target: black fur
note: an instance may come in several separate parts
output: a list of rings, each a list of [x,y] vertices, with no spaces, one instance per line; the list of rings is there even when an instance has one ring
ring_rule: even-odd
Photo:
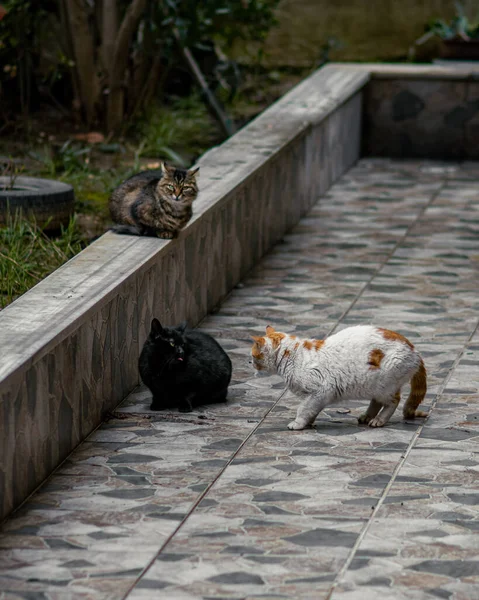
[[[168,408],[178,407],[180,412],[190,412],[195,406],[226,401],[227,389],[230,382],[232,370],[231,362],[228,356],[218,343],[208,334],[186,328],[186,324],[173,328],[163,328],[157,319],[153,319],[150,333],[143,347],[139,360],[139,368],[141,379],[154,395],[150,410],[162,410]]]

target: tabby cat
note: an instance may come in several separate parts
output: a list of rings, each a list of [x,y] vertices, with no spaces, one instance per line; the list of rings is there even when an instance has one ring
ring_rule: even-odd
[[[143,347],[139,360],[139,368],[141,379],[153,394],[151,410],[161,410],[178,406],[180,412],[189,412],[197,405],[222,402],[226,401],[227,391],[231,379],[232,367],[229,357],[213,337],[203,332],[187,329],[185,324],[173,328],[163,327],[155,317],[151,324],[151,331]]]
[[[188,170],[177,168],[161,163],[160,170],[140,172],[127,179],[112,192],[109,201],[110,212],[113,220],[117,225],[111,228],[118,233],[146,236],[157,236],[164,239],[171,239],[177,236],[178,232],[188,223],[192,216],[192,203],[197,198],[198,192],[196,178],[199,168],[192,170]]]
[[[371,400],[367,411],[359,417],[359,423],[381,428],[387,423],[399,404],[401,387],[411,380],[411,391],[403,409],[404,418],[424,417],[428,414],[416,409],[426,394],[426,370],[422,359],[410,341],[397,332],[371,326],[356,326],[347,328],[323,340],[305,339],[275,331],[273,327],[267,326],[265,336],[253,336],[254,342],[252,349],[253,364],[255,369],[280,374],[285,380],[288,388],[301,399],[295,420],[289,423],[288,428],[298,430],[311,425],[321,410],[331,404],[351,399]]]

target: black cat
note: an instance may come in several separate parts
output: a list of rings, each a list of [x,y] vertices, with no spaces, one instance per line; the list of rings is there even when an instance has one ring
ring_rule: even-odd
[[[151,331],[143,347],[139,360],[139,370],[142,381],[153,392],[153,399],[150,409],[155,411],[178,406],[179,412],[189,412],[197,405],[226,401],[227,391],[232,372],[231,360],[218,343],[208,334],[194,330],[186,329],[186,323],[174,328],[163,327],[155,317],[151,324]]]

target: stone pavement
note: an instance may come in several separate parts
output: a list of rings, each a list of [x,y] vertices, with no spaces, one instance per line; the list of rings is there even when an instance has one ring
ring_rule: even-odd
[[[473,600],[479,598],[479,426],[479,164],[364,159],[329,190],[306,218],[268,255],[201,328],[218,337],[235,364],[228,404],[203,408],[190,414],[148,412],[149,393],[141,388],[128,397],[115,414],[84,442],[29,501],[5,523],[0,541],[0,599],[118,599],[163,598],[168,600],[259,599],[327,600],[428,599]],[[403,422],[399,410],[384,429],[361,428],[355,420],[366,404],[357,401],[325,411],[310,431],[287,431],[297,403],[277,377],[256,379],[249,364],[250,334],[262,333],[267,324],[299,335],[319,337],[357,323],[371,323],[397,330],[408,337],[423,354],[430,379],[425,405],[432,412],[426,422]]]

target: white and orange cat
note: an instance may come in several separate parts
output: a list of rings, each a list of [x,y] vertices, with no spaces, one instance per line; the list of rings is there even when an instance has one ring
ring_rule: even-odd
[[[359,423],[381,428],[387,423],[401,400],[401,386],[411,382],[410,394],[403,408],[404,418],[424,417],[428,414],[416,409],[424,398],[427,389],[426,372],[423,360],[410,341],[400,334],[393,331],[372,326],[356,326],[347,328],[323,340],[305,339],[275,331],[273,327],[267,326],[265,336],[253,336],[254,342],[252,349],[253,364],[256,370],[280,374],[285,380],[288,388],[302,400],[294,420],[288,424],[289,429],[299,430],[311,425],[321,410],[331,404],[351,399],[371,400],[367,411],[359,417]]]

